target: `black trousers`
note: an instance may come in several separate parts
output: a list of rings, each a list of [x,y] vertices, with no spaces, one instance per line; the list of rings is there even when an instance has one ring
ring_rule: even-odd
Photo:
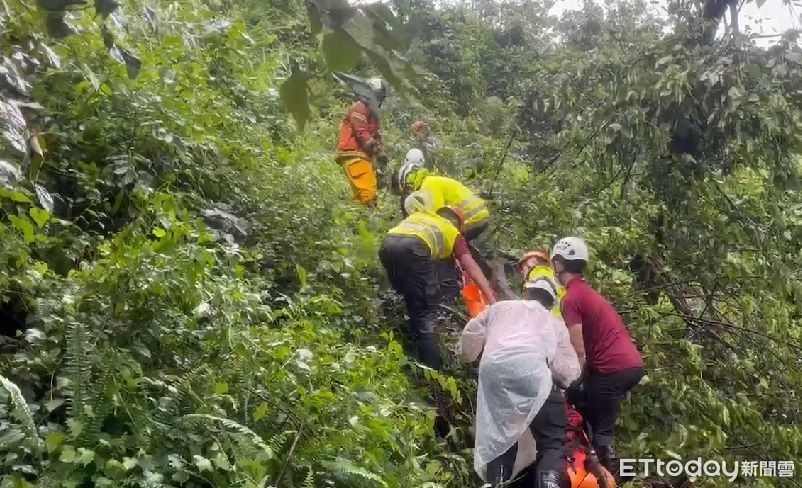
[[[530,429],[537,445],[536,473],[554,471],[562,473],[565,469],[566,458],[565,443],[565,435],[567,427],[567,417],[563,393],[559,388],[553,387],[549,396],[541,409],[532,421]],[[507,467],[507,472],[511,474],[517,454],[517,443],[507,451],[488,464],[488,477],[491,482],[495,480],[496,474],[502,466]]]
[[[581,399],[569,398],[583,417],[589,423],[592,430],[592,439],[594,448],[598,450],[614,446],[614,434],[615,424],[620,411],[621,402],[628,392],[638,384],[646,372],[642,368],[638,367],[607,374],[603,374],[591,369],[584,383],[585,397]]]
[[[431,257],[430,249],[423,241],[413,236],[403,236],[387,235],[384,240],[379,251],[380,260],[394,289],[404,297],[406,310],[409,317],[409,325],[418,346],[420,362],[434,369],[439,369],[442,364],[436,328],[440,314],[438,306],[442,299],[439,281],[435,266],[435,262]]]

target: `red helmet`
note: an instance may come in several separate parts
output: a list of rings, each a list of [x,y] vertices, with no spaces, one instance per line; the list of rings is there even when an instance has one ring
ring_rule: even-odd
[[[414,134],[419,134],[427,125],[425,122],[421,121],[416,121],[416,122],[412,124],[411,128]]]
[[[523,272],[523,268],[526,262],[533,258],[541,261],[547,265],[550,263],[550,258],[547,251],[539,250],[533,250],[525,253],[519,260],[516,266],[516,268],[520,274]]]

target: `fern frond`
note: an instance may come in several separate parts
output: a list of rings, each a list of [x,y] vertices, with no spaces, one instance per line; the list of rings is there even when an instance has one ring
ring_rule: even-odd
[[[205,403],[194,390],[193,385],[205,375],[210,374],[210,368],[206,365],[202,365],[177,378],[175,382],[168,389],[166,400],[159,403],[159,407],[143,419],[150,427],[163,432],[172,432],[175,424],[181,415],[181,405],[189,398],[190,404],[186,407],[192,411],[196,410]],[[153,386],[165,387],[164,383],[151,382]]]
[[[66,364],[64,372],[66,377],[69,381],[69,387],[67,393],[68,415],[73,416],[80,416],[83,412],[90,399],[91,386],[90,381],[92,366],[89,356],[89,352],[92,348],[90,335],[86,324],[79,320],[72,320],[67,324],[65,341],[66,345]]]
[[[33,439],[38,448],[44,447],[42,441],[37,431],[31,410],[25,400],[16,384],[0,374],[0,384],[9,392],[14,415],[29,438]]]
[[[259,448],[271,459],[275,456],[272,448],[266,444],[262,437],[249,428],[237,422],[230,419],[215,416],[207,414],[188,414],[182,418],[192,421],[206,420],[221,424],[222,426],[231,431],[233,431],[249,439],[253,444]]]
[[[315,483],[314,473],[311,467],[310,467],[303,485],[303,488],[315,488],[314,481]]]
[[[93,393],[87,399],[87,403],[91,408],[92,416],[88,416],[85,411],[75,412],[84,426],[84,429],[76,441],[80,444],[92,444],[99,438],[102,426],[108,414],[112,411],[114,406],[112,399],[107,397],[107,388],[114,382],[115,368],[107,367],[102,370],[100,378],[95,382],[92,389]],[[112,364],[113,359],[107,359],[100,364]]]
[[[196,402],[196,403],[201,405],[205,403],[203,399],[197,394],[193,388],[193,384],[195,383],[205,375],[213,374],[211,369],[208,365],[204,364],[199,366],[198,366],[185,375],[180,378],[178,386],[179,391],[182,395],[190,398]]]
[[[282,450],[284,446],[291,437],[291,432],[287,431],[283,431],[274,435],[268,439],[267,444],[274,452]]]

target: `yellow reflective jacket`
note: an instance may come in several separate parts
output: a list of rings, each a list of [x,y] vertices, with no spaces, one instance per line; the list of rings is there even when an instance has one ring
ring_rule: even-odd
[[[412,214],[396,226],[388,231],[388,235],[407,235],[419,237],[429,248],[434,259],[446,259],[452,256],[456,240],[460,234],[458,229],[448,220],[432,213],[420,211]]]
[[[458,181],[446,177],[429,175],[414,189],[428,192],[432,195],[433,211],[445,206],[457,206],[462,210],[465,220],[465,229],[468,230],[485,222],[491,216],[484,200],[478,197],[469,189]]]
[[[561,285],[559,283],[554,274],[553,269],[549,266],[540,265],[533,268],[529,271],[526,281],[533,281],[538,278],[543,277],[548,279],[554,283],[557,291],[557,299],[552,309],[552,313],[555,317],[562,318],[560,305],[562,300],[566,293],[565,288]]]

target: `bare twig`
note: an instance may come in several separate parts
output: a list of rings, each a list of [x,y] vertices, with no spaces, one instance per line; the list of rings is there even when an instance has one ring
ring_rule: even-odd
[[[507,157],[509,150],[510,149],[515,136],[518,132],[518,128],[516,124],[511,130],[508,139],[501,157],[498,164],[497,164],[495,173],[491,183],[490,191],[488,192],[491,198],[492,198],[496,182]]]
[[[740,326],[731,323],[708,319],[693,317],[695,316],[679,313],[667,313],[667,315],[677,316],[686,320],[686,322],[712,326],[727,329],[737,330],[746,333],[762,337],[778,343],[787,345],[790,348],[798,352],[802,353],[802,346],[799,345],[792,342],[787,338],[781,338],[765,333]]]
[[[290,462],[294,453],[298,443],[303,434],[303,430],[305,426],[306,418],[301,424],[294,438],[287,455],[285,458],[282,468],[277,477],[274,483],[275,487],[280,487],[280,483],[285,473],[289,469]]]

